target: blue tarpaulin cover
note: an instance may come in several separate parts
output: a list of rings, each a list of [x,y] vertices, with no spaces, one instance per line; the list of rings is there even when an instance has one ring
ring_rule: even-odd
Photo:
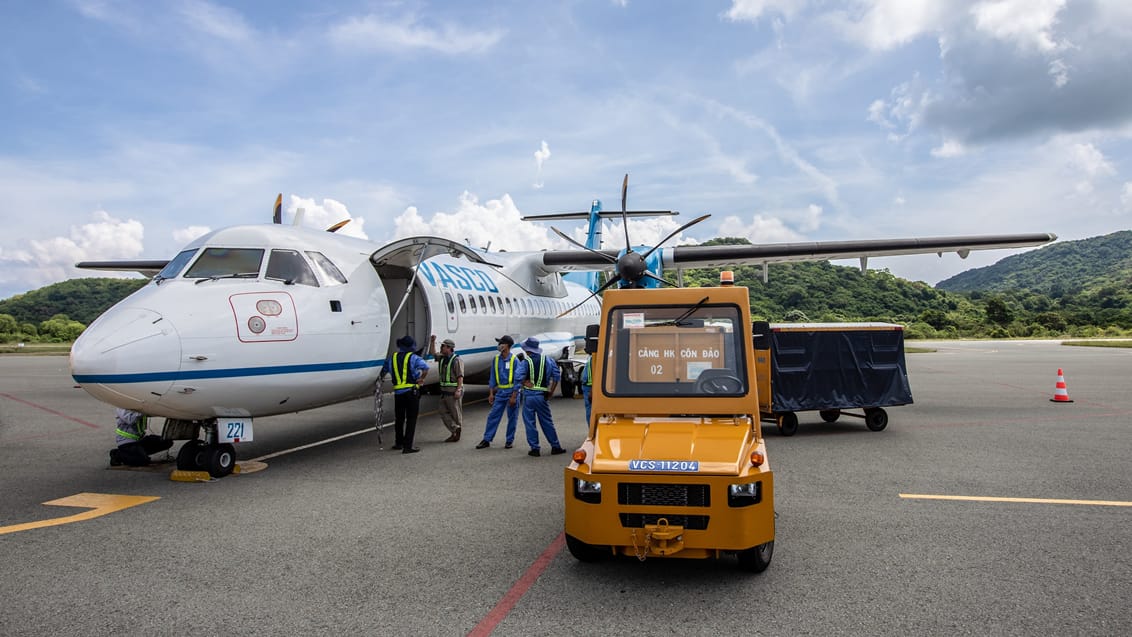
[[[894,406],[913,403],[905,363],[902,330],[779,331],[771,329],[772,409],[776,412]]]

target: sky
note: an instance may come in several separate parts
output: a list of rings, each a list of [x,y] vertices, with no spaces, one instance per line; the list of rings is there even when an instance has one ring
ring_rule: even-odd
[[[672,245],[737,235],[758,243],[1050,231],[1069,241],[1132,228],[1132,4],[1126,0],[607,0],[439,2],[393,1],[44,0],[0,4],[0,299],[76,276],[107,276],[73,268],[80,259],[167,259],[200,234],[225,226],[269,222],[276,193],[283,193],[286,223],[303,207],[303,224],[322,228],[351,217],[343,232],[379,242],[425,233],[513,251],[568,247],[545,223],[520,222],[520,215],[587,210],[594,198],[618,210],[622,177],[630,173],[629,209],[678,209],[680,217],[629,222],[632,242],[649,245],[699,214],[712,217],[678,235]],[[868,266],[929,284],[1012,253],[994,252],[871,259]],[[605,229],[606,247],[621,247],[622,228],[611,222]],[[555,222],[559,228],[581,239],[581,223]]]

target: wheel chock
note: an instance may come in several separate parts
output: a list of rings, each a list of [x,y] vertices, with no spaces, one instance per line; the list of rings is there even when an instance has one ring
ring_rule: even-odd
[[[212,480],[211,475],[206,471],[177,470],[173,470],[170,475],[170,479],[174,481],[185,482],[208,482]]]

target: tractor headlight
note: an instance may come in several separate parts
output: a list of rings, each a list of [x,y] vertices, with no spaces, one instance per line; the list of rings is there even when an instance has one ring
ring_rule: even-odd
[[[761,481],[737,484],[730,484],[728,488],[728,504],[732,507],[743,507],[753,505],[761,502]]]
[[[576,498],[584,502],[596,504],[601,502],[602,484],[598,481],[591,481],[574,478],[574,494]]]

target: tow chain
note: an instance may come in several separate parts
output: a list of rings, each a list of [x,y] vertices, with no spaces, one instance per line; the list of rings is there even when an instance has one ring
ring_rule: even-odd
[[[375,425],[378,437],[379,449],[383,449],[383,440],[382,436],[383,422],[383,390],[384,378],[379,378],[376,384],[374,407],[374,415]]]
[[[636,557],[639,561],[644,562],[648,557],[651,538],[651,534],[647,533],[645,535],[644,545],[643,549],[637,545],[637,532],[635,528],[631,532],[631,538],[633,543],[634,553]]]

